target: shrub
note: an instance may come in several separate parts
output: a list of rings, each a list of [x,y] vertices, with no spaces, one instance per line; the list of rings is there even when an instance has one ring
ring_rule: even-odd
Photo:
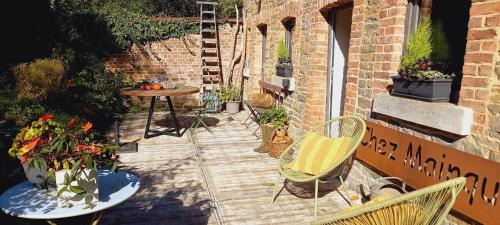
[[[42,115],[47,111],[45,107],[37,103],[32,103],[26,100],[20,100],[13,105],[9,107],[5,113],[5,118],[7,121],[15,123],[19,127],[26,126],[30,122]]]
[[[52,92],[59,88],[60,82],[64,73],[64,69],[62,61],[57,59],[38,59],[31,63],[24,63],[14,67],[13,72],[16,78],[16,90],[18,98],[24,98],[33,101],[37,101],[44,100],[49,92]]]
[[[443,25],[442,21],[438,21],[432,25],[432,35],[431,42],[432,46],[431,61],[436,62],[448,62],[450,58],[450,55],[448,41],[443,29]]]
[[[407,49],[402,59],[400,67],[402,70],[413,65],[423,58],[429,58],[431,54],[432,50],[431,41],[431,35],[432,31],[430,18],[425,17],[418,26],[416,31],[410,38],[408,42]]]
[[[281,40],[278,44],[276,52],[277,52],[278,59],[278,63],[286,63],[290,61],[289,53],[288,48],[287,48],[285,43],[284,40]]]
[[[222,89],[219,95],[219,100],[223,103],[229,101],[239,101],[240,99],[240,90],[236,88],[228,87],[230,88],[222,88]]]

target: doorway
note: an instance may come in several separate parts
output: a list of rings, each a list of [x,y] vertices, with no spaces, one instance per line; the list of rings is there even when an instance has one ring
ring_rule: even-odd
[[[329,18],[330,27],[329,42],[328,76],[327,97],[327,107],[326,118],[331,119],[343,115],[344,111],[345,89],[347,70],[349,45],[352,20],[352,6],[332,11]]]

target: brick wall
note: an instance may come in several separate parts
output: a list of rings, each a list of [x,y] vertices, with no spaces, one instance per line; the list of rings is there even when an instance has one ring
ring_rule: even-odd
[[[136,82],[141,80],[160,79],[168,79],[168,82],[174,82],[178,84],[183,84],[200,87],[202,81],[201,77],[199,41],[199,35],[190,35],[184,39],[171,39],[147,45],[143,48],[135,46],[129,51],[113,56],[107,61],[106,68],[113,71],[120,70],[124,72],[127,80],[132,82]],[[228,77],[233,43],[234,24],[221,24],[219,27],[220,46],[223,74],[226,81]],[[198,106],[199,99],[197,95],[174,97],[175,107],[188,107]],[[236,65],[235,74],[240,74],[241,67],[241,63]],[[240,31],[238,38],[237,49],[242,36]]]
[[[392,128],[492,160],[500,162],[500,0],[472,1],[471,5],[466,48],[460,94],[458,105],[472,108],[474,112],[472,134],[465,137],[458,136],[398,119],[372,113],[372,101],[376,93],[389,93],[392,83],[390,77],[396,75],[403,51],[404,29],[407,0],[283,0],[279,1],[263,0],[259,11],[255,1],[247,0],[246,5],[248,10],[247,22],[250,30],[247,44],[250,75],[246,82],[247,96],[258,90],[258,82],[261,78],[261,59],[265,57],[264,76],[266,80],[276,73],[274,67],[276,63],[275,48],[279,40],[284,37],[284,29],[280,21],[287,16],[295,17],[297,22],[293,36],[293,55],[294,77],[297,82],[296,90],[284,101],[291,117],[291,134],[298,135],[326,119],[328,52],[329,26],[327,17],[329,11],[352,3],[353,10],[344,106],[344,114],[358,113],[368,119],[375,120]],[[378,175],[356,162],[348,178],[354,188],[360,183],[366,183]],[[267,53],[262,57],[261,50],[261,35],[256,26],[267,26]],[[431,15],[432,0],[424,0],[423,15]]]

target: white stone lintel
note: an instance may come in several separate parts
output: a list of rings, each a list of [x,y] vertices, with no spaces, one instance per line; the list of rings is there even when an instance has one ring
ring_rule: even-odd
[[[414,123],[454,134],[465,136],[470,134],[471,127],[473,120],[473,110],[470,108],[459,106],[449,103],[435,103],[427,102],[383,94],[377,94],[374,98],[372,112],[389,116]]]

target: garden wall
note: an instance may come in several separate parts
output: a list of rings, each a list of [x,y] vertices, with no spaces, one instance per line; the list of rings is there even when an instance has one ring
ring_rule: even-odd
[[[131,51],[124,52],[114,56],[109,59],[106,64],[106,68],[111,71],[122,70],[125,74],[125,80],[132,82],[137,82],[143,80],[159,79],[161,80],[168,79],[168,82],[174,82],[177,84],[183,84],[200,87],[202,82],[201,77],[201,70],[199,34],[193,34],[183,39],[170,39],[148,45],[141,48],[134,46]],[[219,25],[219,30],[220,46],[223,74],[226,79],[229,71],[233,41],[234,29],[235,24],[227,23]],[[174,102],[175,106],[181,108],[188,108],[198,106],[199,100],[199,95],[195,94],[188,96],[175,97]],[[137,103],[148,104],[149,99],[140,99]],[[237,65],[235,72],[241,71],[241,65]],[[241,38],[241,31],[238,38],[239,42]]]
[[[285,37],[285,28],[282,22],[292,17],[296,21],[292,34],[293,52],[292,59],[296,88],[285,100],[284,104],[290,115],[290,133],[296,137],[316,125],[326,121],[329,47],[329,36],[330,28],[328,15],[333,10],[345,7],[353,7],[344,101],[344,114],[361,114],[364,118],[394,129],[491,160],[500,162],[500,10],[500,0],[445,2],[454,7],[450,12],[456,13],[456,7],[467,7],[463,15],[469,21],[459,25],[467,28],[464,63],[458,84],[459,96],[457,103],[429,103],[413,100],[411,105],[391,105],[389,109],[403,113],[405,107],[413,108],[424,107],[436,109],[450,107],[461,110],[473,110],[469,134],[461,135],[449,133],[435,127],[431,127],[375,112],[372,107],[379,96],[387,97],[392,86],[391,76],[397,74],[403,50],[403,46],[407,0],[283,0],[279,1],[263,0],[258,6],[254,1],[246,0],[246,6],[248,10],[247,22],[249,31],[248,42],[248,67],[250,75],[245,84],[247,97],[259,90],[259,80],[263,79],[269,82],[275,74],[275,66],[277,62],[276,49],[277,43]],[[347,180],[353,188],[358,188],[361,183],[366,184],[380,175],[369,169],[356,160]],[[429,14],[433,1],[425,0],[423,6],[423,14]],[[440,119],[437,115],[421,114],[421,119]],[[447,124],[451,127],[469,121],[456,119],[456,124]],[[262,29],[267,30],[265,38],[262,34]],[[450,116],[444,111],[443,117]],[[262,50],[263,44],[267,49]],[[463,222],[453,219],[457,223]]]

